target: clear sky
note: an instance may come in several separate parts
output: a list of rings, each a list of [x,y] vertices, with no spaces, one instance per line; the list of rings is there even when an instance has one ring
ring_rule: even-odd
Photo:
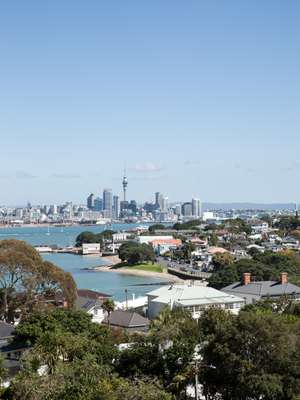
[[[152,199],[154,191],[162,191],[172,200],[188,200],[192,195],[208,201],[300,202],[300,2],[296,0],[205,0],[119,0],[113,1],[91,0],[13,0],[0,3],[0,204],[24,204],[28,199],[34,203],[55,203],[67,200],[84,201],[89,192],[99,193],[107,186],[120,193],[123,169],[126,162],[129,182],[128,196],[140,200]]]

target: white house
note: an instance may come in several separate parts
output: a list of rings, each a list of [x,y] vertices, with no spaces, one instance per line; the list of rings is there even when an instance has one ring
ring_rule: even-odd
[[[75,308],[82,310],[86,312],[92,316],[92,322],[102,323],[106,315],[106,314],[102,307],[103,302],[111,297],[110,295],[102,293],[87,289],[77,289],[77,298],[75,304]]]
[[[169,235],[159,235],[147,236],[141,235],[137,237],[137,239],[138,243],[143,244],[149,244],[150,242],[157,241],[164,241],[173,240],[173,236]]]
[[[82,246],[82,254],[85,255],[96,254],[100,254],[100,243],[83,243]]]
[[[261,233],[259,234],[267,233],[269,229],[269,226],[267,222],[259,220],[253,220],[255,221],[250,221],[249,223],[251,227],[253,235],[254,234],[256,234]]]
[[[198,319],[200,316],[202,311],[210,307],[220,308],[225,309],[237,314],[241,308],[245,303],[244,299],[236,296],[228,294],[212,288],[201,285],[189,284],[191,285],[186,284],[173,284],[164,286],[147,293],[148,301],[148,317],[152,319],[159,315],[159,314],[167,305],[171,308],[178,307],[182,307],[192,313],[193,318]]]

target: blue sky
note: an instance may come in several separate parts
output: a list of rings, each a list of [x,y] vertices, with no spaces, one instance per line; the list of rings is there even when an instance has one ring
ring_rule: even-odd
[[[300,3],[296,1],[269,0],[189,1],[170,0],[132,1],[70,0],[32,1],[15,0],[0,5],[0,149],[0,204],[22,204],[29,200],[35,203],[55,203],[67,200],[83,201],[89,192],[100,193],[104,187],[111,187],[116,193],[121,192],[122,171],[126,163],[129,181],[128,196],[140,200],[151,200],[155,191],[162,191],[173,200],[185,200],[195,195],[205,201],[246,201],[269,202],[300,201],[299,175],[300,171],[300,77]]]

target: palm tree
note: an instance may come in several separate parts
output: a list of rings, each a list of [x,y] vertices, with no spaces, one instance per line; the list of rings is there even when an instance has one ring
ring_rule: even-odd
[[[108,299],[104,301],[102,305],[103,310],[107,312],[108,316],[108,325],[110,325],[110,316],[111,312],[113,312],[115,308],[115,305],[112,299]]]

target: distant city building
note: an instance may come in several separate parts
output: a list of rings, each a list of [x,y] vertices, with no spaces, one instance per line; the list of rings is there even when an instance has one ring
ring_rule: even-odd
[[[175,206],[175,215],[180,216],[181,216],[181,205],[179,204]]]
[[[156,204],[152,203],[146,202],[143,207],[144,210],[149,213],[155,213],[153,212],[157,209]]]
[[[192,201],[192,216],[198,218],[202,217],[201,216],[201,203],[199,199],[195,198],[193,198]]]
[[[162,212],[167,212],[168,210],[168,197],[166,197],[162,196],[161,200],[161,204],[160,208]]]
[[[93,210],[94,208],[94,194],[92,193],[88,196],[87,201],[87,205],[88,209]]]
[[[156,208],[159,208],[161,210],[162,209],[163,197],[162,193],[158,192],[156,192],[155,195],[155,202]]]
[[[102,198],[98,197],[97,197],[94,202],[94,210],[100,212],[103,210],[103,202]]]
[[[118,219],[120,214],[120,205],[119,196],[115,195],[114,197],[113,195],[113,217],[116,219]]]
[[[57,205],[50,205],[49,210],[49,214],[54,215],[58,213],[58,209]]]
[[[128,209],[132,211],[132,213],[136,213],[137,211],[137,202],[135,200],[131,200],[128,206]]]
[[[121,212],[125,212],[123,211],[128,210],[129,202],[127,201],[121,201],[120,204],[120,208]]]
[[[110,189],[104,189],[103,194],[103,206],[104,216],[107,218],[111,218],[112,216],[112,190]]]
[[[192,215],[192,203],[188,202],[187,202],[182,205],[182,215],[186,217],[191,217]]]
[[[207,221],[216,219],[215,218],[215,216],[214,212],[208,211],[204,212],[203,211],[203,215],[202,217],[203,221]]]

